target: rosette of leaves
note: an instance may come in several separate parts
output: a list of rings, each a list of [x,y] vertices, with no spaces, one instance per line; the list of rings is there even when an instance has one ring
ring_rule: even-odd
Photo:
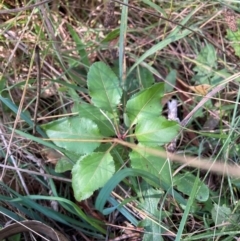
[[[67,170],[72,170],[72,184],[75,196],[78,201],[85,199],[91,196],[94,191],[104,186],[107,182],[121,166],[123,166],[125,161],[129,159],[131,167],[149,172],[150,175],[156,176],[161,180],[171,185],[171,164],[167,160],[153,155],[144,151],[144,147],[149,147],[159,149],[165,144],[171,141],[178,134],[179,126],[178,122],[168,120],[161,115],[162,110],[161,99],[164,94],[164,83],[159,83],[153,84],[152,77],[148,80],[144,79],[144,87],[140,91],[126,99],[127,93],[123,93],[122,87],[118,77],[107,65],[102,62],[96,62],[90,67],[87,78],[88,91],[91,98],[91,103],[84,102],[79,98],[74,105],[74,111],[79,113],[77,116],[63,118],[44,125],[43,127],[50,140],[63,150],[66,157],[58,161],[56,168],[57,172],[63,172]],[[137,143],[137,148],[130,150],[116,141],[118,139],[126,142]],[[67,156],[73,162],[68,162]],[[149,77],[149,73],[143,75]]]

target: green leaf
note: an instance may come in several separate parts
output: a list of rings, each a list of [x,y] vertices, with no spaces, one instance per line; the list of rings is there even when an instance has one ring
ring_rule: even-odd
[[[72,170],[72,184],[74,192],[75,197],[78,201],[83,200],[91,196],[94,191],[101,187],[103,187],[106,182],[111,178],[115,171],[114,161],[110,153],[106,153],[96,152],[98,153],[93,153],[86,156],[78,160],[78,161],[74,166]]]
[[[223,206],[217,205],[219,204],[214,204],[214,206],[211,212],[212,216],[212,220],[213,219],[216,226],[221,225],[223,223],[225,223],[229,221],[231,217],[231,213],[232,213],[230,208],[229,208],[224,204]]]
[[[138,73],[137,78],[138,76],[139,85],[141,89],[145,89],[151,87],[154,83],[155,81],[153,75],[148,69],[144,68],[143,67],[139,65],[138,68]]]
[[[7,238],[8,241],[20,241],[21,239],[21,234],[18,234],[14,235],[10,237]]]
[[[145,211],[149,214],[151,214],[151,217],[148,217],[143,220],[140,225],[141,226],[145,227],[145,230],[144,235],[142,240],[145,241],[152,241],[156,240],[160,241],[163,240],[162,235],[164,231],[162,223],[162,219],[164,218],[164,211],[158,209],[159,201],[161,197],[162,195],[163,197],[163,191],[162,193],[158,190],[156,190],[150,187],[146,187],[142,192],[143,193],[144,201],[141,205]],[[167,230],[166,227],[165,230]]]
[[[155,176],[159,177],[159,179],[170,185],[171,183],[171,164],[167,160],[160,157],[157,157],[145,152],[141,150],[137,151],[133,150],[129,155],[131,160],[131,165],[133,168],[142,170],[146,171]],[[153,185],[151,181],[146,179],[146,181],[147,181]]]
[[[134,176],[139,176],[150,180],[155,183],[155,186],[161,187],[171,195],[173,196],[175,200],[181,204],[181,205],[186,206],[186,200],[177,192],[172,188],[172,185],[167,184],[164,182],[160,182],[158,178],[145,171],[131,168],[125,168],[115,173],[101,190],[96,200],[96,204],[95,205],[96,209],[103,213],[105,212],[105,211],[104,207],[109,196],[113,189],[123,180],[127,177]]]
[[[151,118],[159,116],[162,110],[162,108],[160,104],[160,100],[162,97],[164,93],[164,84],[162,83],[158,83],[145,90],[142,91],[133,96],[127,103],[126,108],[126,113],[131,124],[131,126],[144,119],[151,119]]]
[[[78,116],[74,117],[64,118],[52,122],[42,126],[49,138],[58,146],[64,148],[68,151],[74,152],[74,153],[82,155],[83,154],[87,154],[92,152],[100,145],[100,141],[99,141],[102,137],[99,131],[98,127],[94,122],[90,120],[85,118],[81,118]]]
[[[161,146],[171,141],[175,138],[178,133],[179,128],[179,124],[175,121],[171,121],[167,120],[163,117],[153,117],[151,118],[142,120],[138,122],[136,126],[135,133],[137,139],[142,145],[154,147],[159,146]]]
[[[240,48],[239,44],[240,38],[240,30],[238,29],[237,31],[233,32],[232,31],[228,29],[227,32],[227,39],[228,39],[230,44],[233,48],[235,52],[235,55],[239,57],[240,57]],[[238,23],[239,25],[239,20]]]
[[[102,41],[102,43],[107,43],[117,38],[118,36],[119,38],[120,29],[118,28],[116,29],[115,29],[108,33],[106,36]]]
[[[218,68],[217,67],[217,59],[216,52],[214,46],[210,44],[206,44],[206,45],[201,51],[198,55],[196,59],[196,65],[193,70],[197,72],[193,79],[197,80],[199,84],[209,84],[209,81],[211,77],[212,77],[214,73],[214,69]]]
[[[75,109],[79,112],[79,116],[82,117],[89,119],[95,122],[99,128],[100,131],[103,136],[112,136],[116,134],[114,130],[112,125],[114,122],[115,124],[114,116],[111,114],[106,112],[106,117],[100,110],[100,109],[90,104],[86,103],[81,103],[83,104],[77,104],[77,106],[75,106]],[[111,125],[110,120],[112,123]],[[109,119],[106,118],[108,117]]]
[[[89,90],[89,93],[92,99],[92,101],[95,106],[100,108],[113,114],[116,110],[117,106],[120,102],[120,101],[122,94],[122,90],[119,85],[119,80],[117,76],[115,74],[107,65],[102,62],[96,62],[90,67],[87,78],[87,82]]]
[[[237,187],[239,190],[240,186],[240,178],[234,177],[231,178],[231,183]]]
[[[209,189],[199,178],[188,172],[184,174],[178,174],[178,175],[174,177],[173,182],[174,180],[174,185],[176,185],[178,190],[185,194],[189,196],[191,193],[195,180],[198,179],[199,184],[197,193],[195,198],[199,201],[204,202],[205,202],[208,200],[209,196]]]
[[[67,171],[72,170],[73,166],[74,165],[70,162],[69,161],[69,160],[64,157],[63,157],[57,161],[55,168],[55,172],[60,173]]]
[[[166,77],[166,81],[170,83],[171,84],[173,85],[169,85],[167,82],[165,85],[165,93],[168,92],[174,91],[173,90],[176,84],[177,72],[175,69],[171,69],[169,73]]]
[[[196,60],[199,64],[194,69],[194,71],[202,72],[206,72],[207,71],[206,69],[201,67],[201,64],[206,65],[209,67],[210,67],[208,71],[211,72],[211,68],[216,68],[217,66],[217,59],[216,52],[214,46],[210,44],[206,44],[206,46],[205,47],[201,49],[201,51],[197,57]]]
[[[215,86],[220,84],[224,79],[226,79],[232,75],[229,73],[228,73],[227,69],[222,69],[218,71],[211,79],[211,85]],[[226,77],[223,77],[224,76]]]

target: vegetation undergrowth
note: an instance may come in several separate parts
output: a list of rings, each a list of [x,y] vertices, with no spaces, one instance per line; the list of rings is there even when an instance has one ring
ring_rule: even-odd
[[[10,221],[23,223],[27,220],[37,221],[44,226],[46,236],[51,237],[48,227],[52,227],[70,240],[237,240],[240,235],[238,226],[239,214],[239,105],[239,48],[238,11],[239,3],[214,1],[204,2],[173,1],[163,2],[145,0],[132,2],[125,1],[57,1],[14,13],[7,13],[1,24],[4,32],[1,38],[2,54],[0,90],[1,112],[1,183],[0,207],[1,221],[0,240],[6,232],[5,226]],[[5,0],[1,8],[10,9],[22,7]],[[19,234],[14,235],[14,240],[25,240],[33,238],[33,234],[25,235]],[[25,224],[40,234],[31,222]]]

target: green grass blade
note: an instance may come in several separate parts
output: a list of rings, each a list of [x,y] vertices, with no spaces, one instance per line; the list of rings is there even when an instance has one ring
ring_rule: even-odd
[[[51,140],[48,141],[34,136],[32,135],[19,130],[15,130],[15,132],[19,135],[28,139],[34,141],[47,147],[52,148],[56,150],[58,150],[62,152],[63,150],[52,143]],[[45,138],[48,139],[47,135]]]
[[[155,183],[158,187],[162,188],[175,198],[178,202],[184,205],[186,205],[186,203],[185,199],[170,186],[163,182],[164,181],[159,181],[159,179],[151,174],[148,173],[148,172],[136,169],[133,169],[127,168],[120,171],[113,175],[113,176],[106,184],[101,190],[96,200],[96,204],[95,205],[97,210],[101,211],[99,212],[104,212],[104,207],[107,200],[110,195],[111,191],[125,178],[131,176],[140,176],[148,179]]]
[[[194,201],[195,200],[199,185],[198,186],[199,182],[197,177],[192,188],[192,191],[187,203],[186,207],[185,208],[184,213],[181,220],[180,225],[178,229],[177,235],[175,241],[181,241],[182,239],[182,233],[187,221],[190,210]]]
[[[2,196],[1,194],[0,199],[0,201],[3,201],[13,205],[17,207],[20,204],[24,206],[29,208],[30,211],[26,211],[27,215],[31,215],[32,209],[39,211],[39,212],[48,217],[64,224],[69,225],[67,221],[66,220],[65,215],[60,214],[60,213],[48,208],[46,208],[40,205],[34,201],[32,200],[46,200],[53,201],[51,200],[57,201],[60,203],[66,203],[71,206],[71,208],[75,210],[75,214],[85,222],[89,223],[90,225],[88,228],[92,227],[99,231],[100,233],[105,234],[106,230],[105,229],[101,227],[101,222],[92,218],[88,217],[76,204],[69,200],[59,197],[49,196],[33,195],[23,196],[19,194],[13,190],[3,183],[1,183],[2,187],[6,189],[9,193],[13,193],[11,194],[17,198],[15,198]],[[81,226],[81,222],[77,224]],[[18,204],[16,205],[13,204]]]
[[[128,6],[124,5],[122,7],[121,22],[120,29],[119,46],[119,74],[120,82],[124,87],[125,81],[124,77],[125,67],[124,59],[125,57],[125,51],[126,37],[127,29],[128,11]],[[128,0],[124,0],[124,4],[128,4]]]
[[[87,222],[97,229],[100,232],[104,234],[106,233],[106,230],[105,229],[101,227],[101,222],[87,216],[76,204],[69,200],[59,197],[53,197],[37,195],[28,195],[30,196],[22,197],[20,198],[27,204],[31,203],[34,208],[40,211],[42,208],[43,207],[39,205],[31,200],[29,199],[42,200],[52,200],[57,201],[61,203],[62,202],[69,204],[75,211],[75,215],[76,214],[83,220]],[[59,213],[52,210],[51,211],[51,217],[56,220],[62,221],[63,223],[63,220],[59,218],[58,214]],[[43,213],[48,216],[47,212],[50,209],[47,209],[45,214],[45,212]],[[20,200],[18,199],[13,199],[12,202]]]
[[[2,213],[2,214],[7,216],[14,220],[19,221],[23,221],[24,219],[19,215],[15,213],[14,213],[11,211],[5,208],[1,205],[0,208],[0,213]]]
[[[170,37],[170,35],[165,39],[159,43],[155,45],[152,47],[141,56],[140,56],[134,64],[130,69],[128,72],[128,76],[134,69],[134,68],[142,62],[148,57],[160,50],[161,50],[169,44],[173,42],[177,41],[185,37],[191,33],[193,32],[189,30],[185,30],[180,33],[173,36],[172,37],[172,33]]]
[[[84,45],[79,37],[79,36],[74,30],[71,25],[68,24],[68,28],[71,35],[76,44],[76,47],[78,51],[78,53],[81,59],[81,61],[87,69],[91,66],[90,65],[88,58],[88,55],[86,51],[85,50],[86,46]]]
[[[151,1],[147,0],[142,0],[142,2],[143,2],[155,10],[162,14],[163,14],[164,17],[166,17],[166,13],[165,13],[164,9],[163,9],[158,5]]]
[[[125,218],[129,220],[129,222],[133,224],[135,226],[137,226],[139,222],[138,221],[138,220],[134,218],[134,216],[129,213],[126,209],[119,204],[119,202],[117,202],[114,198],[110,197],[109,196],[108,201],[114,206],[116,206],[116,208]]]
[[[177,26],[166,38],[159,43],[153,46],[141,56],[139,58],[130,69],[128,73],[128,76],[134,69],[134,68],[142,62],[148,57],[160,50],[167,46],[167,45],[171,43],[179,40],[185,37],[191,33],[193,32],[191,31],[186,29],[181,32],[180,33],[181,26]],[[185,25],[192,16],[193,16],[194,12],[193,10],[192,12],[185,17],[181,22],[181,25]],[[193,30],[196,29],[195,27]]]

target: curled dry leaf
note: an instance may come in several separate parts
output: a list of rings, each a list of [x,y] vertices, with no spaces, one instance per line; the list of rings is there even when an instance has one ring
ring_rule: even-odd
[[[193,86],[189,86],[189,89],[196,93],[197,94],[201,94],[199,95],[205,96],[208,92],[210,90],[211,86],[207,84],[203,84],[201,85]]]
[[[169,100],[170,101],[171,100],[173,96],[177,94],[177,91],[175,91],[168,93],[164,94],[164,95],[161,99],[161,105],[163,106],[167,104]]]
[[[47,149],[43,149],[42,155],[43,154],[46,160],[46,162],[49,162],[55,165],[59,159],[60,159],[64,156],[62,154],[55,150],[54,149],[46,148]]]
[[[179,78],[177,78],[177,84],[180,84],[180,89],[183,90],[186,88],[190,89],[191,90],[197,94],[199,94],[205,96],[207,94],[211,87],[209,84],[203,84],[195,86],[190,86],[184,82],[184,81]]]

